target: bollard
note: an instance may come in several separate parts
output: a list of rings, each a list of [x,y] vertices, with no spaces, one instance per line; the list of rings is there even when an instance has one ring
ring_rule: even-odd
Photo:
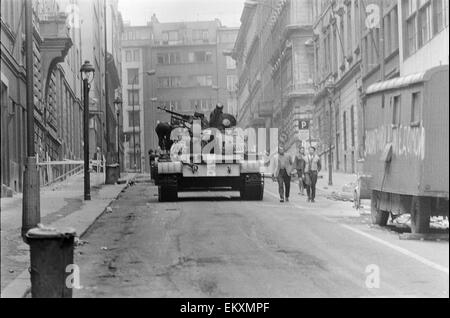
[[[26,235],[30,248],[30,252],[31,264],[30,268],[31,280],[31,294],[32,298],[72,298],[73,292],[72,286],[67,281],[71,272],[67,273],[66,270],[74,261],[74,239],[76,235],[75,230],[69,229],[63,231],[59,231],[55,229],[41,227],[29,230]]]

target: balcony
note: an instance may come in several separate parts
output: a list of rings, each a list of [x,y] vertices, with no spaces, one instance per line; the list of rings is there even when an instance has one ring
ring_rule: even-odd
[[[300,97],[308,95],[313,95],[315,94],[314,85],[313,87],[313,82],[312,79],[310,83],[294,84],[292,84],[287,87],[287,96],[289,99],[292,98]]]

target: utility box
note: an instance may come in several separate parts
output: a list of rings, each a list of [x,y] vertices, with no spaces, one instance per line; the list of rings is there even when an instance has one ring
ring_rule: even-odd
[[[60,231],[55,229],[41,228],[35,228],[28,231],[26,235],[27,241],[30,246],[31,265],[30,270],[32,287],[31,292],[32,298],[72,298],[73,290],[70,284],[70,276],[72,273],[69,266],[74,264],[74,240],[76,235],[75,230],[71,229]]]

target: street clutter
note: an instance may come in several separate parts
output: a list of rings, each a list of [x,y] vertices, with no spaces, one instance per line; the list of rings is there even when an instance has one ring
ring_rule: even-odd
[[[130,174],[123,175],[123,179],[128,181],[124,184],[118,185],[104,185],[104,174],[91,174],[92,188],[92,201],[83,201],[83,175],[74,176],[63,182],[41,189],[41,223],[50,228],[61,229],[69,227],[75,229],[78,236],[82,236],[85,232],[97,219],[103,212],[107,212],[110,204],[136,175]],[[2,277],[1,288],[1,298],[24,296],[29,291],[30,283],[30,276],[28,269],[30,263],[29,246],[23,242],[20,233],[22,217],[22,197],[20,194],[14,197],[1,200],[1,238],[2,242],[1,263],[1,273]],[[75,247],[84,245],[88,243],[76,237],[74,243]]]

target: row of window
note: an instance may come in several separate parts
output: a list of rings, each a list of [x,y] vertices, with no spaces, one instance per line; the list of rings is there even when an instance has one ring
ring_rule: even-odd
[[[166,108],[176,112],[189,111],[189,112],[200,111],[207,112],[215,108],[216,100],[211,98],[204,98],[202,99],[195,99],[189,100],[190,109],[184,109],[180,100],[168,100],[159,102],[158,106],[162,108]],[[128,113],[128,127],[140,127],[141,123],[141,110],[129,110]],[[237,101],[230,98],[227,103],[227,112],[231,113],[235,113],[237,106]]]
[[[403,14],[406,18],[405,22],[406,30],[407,45],[405,45],[405,55],[409,56],[413,54],[447,26],[448,26],[448,0],[403,0]]]
[[[379,64],[382,51],[380,28],[374,28],[365,35],[362,40],[363,62],[364,69],[366,74]],[[398,50],[399,46],[399,38],[398,15],[398,6],[394,6],[389,11],[385,13],[384,18],[384,55],[386,58]]]
[[[422,100],[420,91],[412,93],[411,106],[411,113],[410,122],[412,127],[419,127],[421,123],[421,108]],[[401,123],[402,110],[401,103],[401,95],[393,96],[392,103],[392,126],[394,129],[399,127]]]
[[[213,53],[210,51],[197,51],[195,52],[188,52],[187,56],[182,56],[180,52],[161,53],[157,54],[157,63],[160,65],[180,64],[183,63],[199,63],[197,64],[206,63],[212,63],[213,59],[212,60]]]
[[[139,49],[136,49],[132,50],[125,50],[125,61],[128,62],[139,62],[140,60],[140,51]]]

